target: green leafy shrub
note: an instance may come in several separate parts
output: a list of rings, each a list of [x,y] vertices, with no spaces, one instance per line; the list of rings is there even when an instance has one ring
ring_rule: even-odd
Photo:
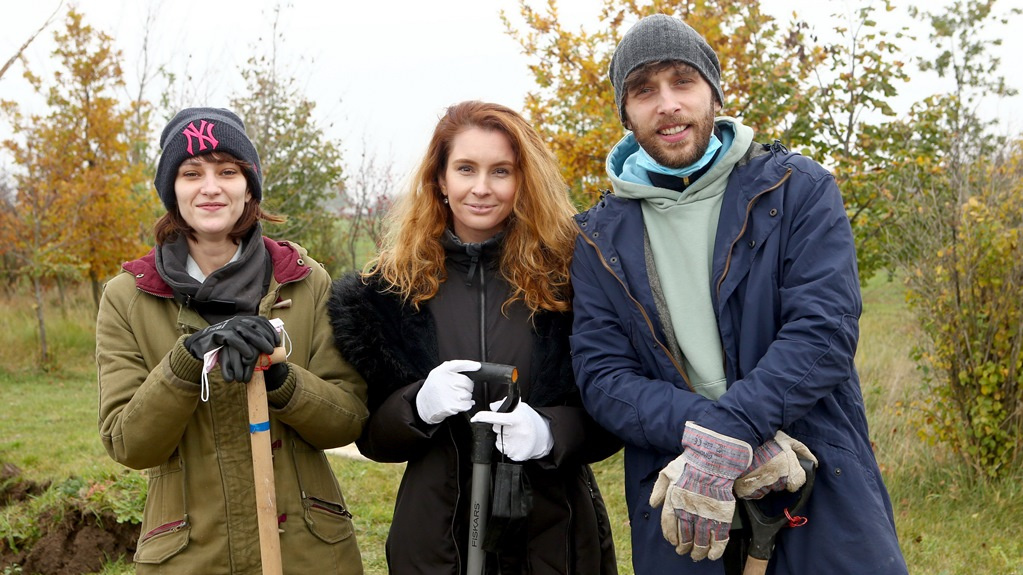
[[[118,523],[136,523],[141,524],[147,493],[147,481],[142,473],[125,470],[122,474],[91,484],[86,493],[87,507],[99,516],[104,512],[110,512],[115,516]]]
[[[945,244],[930,254],[921,252],[907,280],[907,296],[930,342],[917,348],[914,356],[921,364],[930,395],[920,406],[924,425],[922,433],[925,438],[947,444],[982,477],[1002,477],[1013,470],[1023,455],[1023,301],[1018,291],[1023,282],[1023,247],[1020,243],[1023,205],[1018,198],[1023,189],[1017,176],[1022,154],[1018,153],[1014,159],[989,170],[983,181],[977,180],[976,192],[960,204],[946,204],[949,228],[944,232]]]

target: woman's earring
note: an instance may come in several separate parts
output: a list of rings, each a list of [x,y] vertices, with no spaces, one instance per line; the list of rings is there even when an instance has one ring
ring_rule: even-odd
[[[446,205],[450,204],[447,196],[444,196],[442,202]]]

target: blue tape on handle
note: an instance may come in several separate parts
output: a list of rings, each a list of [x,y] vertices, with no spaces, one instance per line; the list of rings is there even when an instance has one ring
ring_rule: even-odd
[[[254,424],[250,423],[250,433],[255,433],[260,432],[269,431],[270,427],[269,421],[264,421],[266,422],[258,423]]]

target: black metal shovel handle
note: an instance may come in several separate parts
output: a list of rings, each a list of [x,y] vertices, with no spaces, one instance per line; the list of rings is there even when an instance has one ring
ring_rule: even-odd
[[[781,529],[790,522],[790,517],[804,507],[812,492],[815,478],[815,467],[812,461],[804,459],[799,459],[800,465],[806,473],[806,480],[799,492],[799,497],[795,504],[787,508],[783,513],[773,516],[768,516],[762,512],[756,500],[742,499],[752,530],[752,540],[743,575],[758,575],[766,572],[766,567],[774,548],[776,536]]]
[[[507,398],[497,410],[499,412],[511,412],[517,405],[520,398],[519,389],[517,384],[518,372],[516,367],[509,365],[486,362],[482,362],[479,370],[461,372],[477,384],[491,382],[508,386]]]
[[[482,575],[485,561],[483,542],[485,538],[490,504],[491,478],[490,468],[496,437],[491,424],[479,422],[471,423],[473,435],[471,450],[471,460],[473,464],[470,506],[470,528],[467,558],[467,575]],[[482,362],[480,370],[461,372],[477,384],[490,382],[507,385],[508,389],[507,397],[497,411],[502,412],[510,412],[517,406],[520,396],[517,380],[518,376],[517,368],[507,365]]]

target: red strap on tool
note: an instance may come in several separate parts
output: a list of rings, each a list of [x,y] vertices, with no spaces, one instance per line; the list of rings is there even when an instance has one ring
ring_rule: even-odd
[[[792,516],[787,507],[784,511],[785,516],[788,520],[788,527],[792,528],[804,526],[808,521],[807,517],[798,515]]]
[[[269,355],[264,354],[260,354],[257,364],[254,367],[254,371],[265,371],[272,365],[272,361]]]

